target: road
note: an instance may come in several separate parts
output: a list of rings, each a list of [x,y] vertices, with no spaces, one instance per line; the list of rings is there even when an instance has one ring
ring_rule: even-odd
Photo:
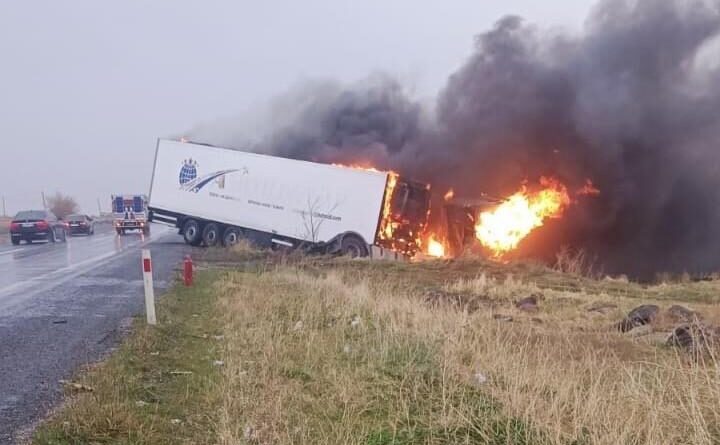
[[[26,432],[62,399],[62,390],[59,380],[71,378],[74,372],[83,365],[95,362],[116,345],[132,316],[144,311],[140,248],[147,247],[152,253],[156,292],[162,292],[173,279],[175,268],[189,249],[171,229],[155,225],[150,236],[134,235],[119,237],[105,227],[93,236],[69,238],[67,243],[10,246],[6,244],[0,245],[0,444],[12,444],[19,433]]]

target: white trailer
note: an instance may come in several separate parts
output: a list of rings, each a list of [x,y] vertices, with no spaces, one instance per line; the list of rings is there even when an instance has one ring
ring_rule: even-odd
[[[302,247],[327,253],[340,253],[365,257],[369,252],[368,246],[374,244],[412,255],[418,248],[418,240],[427,223],[430,193],[427,185],[407,181],[393,173],[303,161],[240,151],[184,141],[158,140],[149,199],[150,220],[175,225],[188,244],[213,246],[218,244],[233,245],[243,236],[268,246]]]

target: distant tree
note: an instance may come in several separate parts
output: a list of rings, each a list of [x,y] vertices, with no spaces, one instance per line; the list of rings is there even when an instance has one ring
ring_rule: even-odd
[[[78,212],[79,207],[74,198],[64,195],[57,191],[56,194],[47,198],[48,209],[52,212],[59,218],[65,218],[69,215]]]

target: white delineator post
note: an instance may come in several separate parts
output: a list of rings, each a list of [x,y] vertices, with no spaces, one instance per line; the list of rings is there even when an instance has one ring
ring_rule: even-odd
[[[155,302],[154,295],[152,271],[152,264],[150,252],[148,249],[142,249],[142,255],[143,277],[145,293],[145,304],[147,319],[147,323],[150,325],[156,325]]]

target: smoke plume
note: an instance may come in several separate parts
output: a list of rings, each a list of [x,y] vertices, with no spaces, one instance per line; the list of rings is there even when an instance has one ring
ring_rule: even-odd
[[[573,189],[589,179],[602,191],[599,196],[582,200],[561,220],[543,229],[526,248],[532,254],[548,254],[564,244],[594,252],[607,271],[646,275],[658,271],[700,271],[717,269],[720,264],[720,70],[716,62],[720,43],[720,1],[699,0],[602,0],[593,8],[580,34],[544,30],[513,16],[500,19],[492,29],[477,36],[472,54],[461,68],[451,75],[430,111],[409,95],[399,83],[386,76],[374,76],[353,86],[319,82],[293,92],[270,106],[276,119],[271,129],[257,141],[257,150],[295,158],[329,162],[354,162],[365,160],[432,183],[435,188],[454,187],[459,196],[472,197],[484,192],[500,196],[516,191],[522,181],[553,175]]]

